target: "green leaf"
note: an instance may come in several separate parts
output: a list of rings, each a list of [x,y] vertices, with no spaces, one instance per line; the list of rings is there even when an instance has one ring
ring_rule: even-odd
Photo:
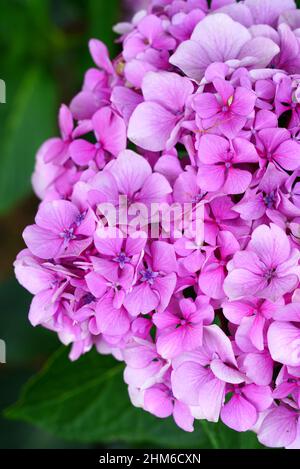
[[[0,146],[0,213],[9,209],[19,200],[30,192],[31,184],[31,176],[34,166],[35,153],[44,140],[54,134],[56,105],[55,96],[55,88],[53,82],[38,69],[30,69],[25,75],[13,97],[10,88],[10,82],[6,83],[7,89],[7,103],[1,106],[8,106],[10,110],[5,120]]]
[[[32,295],[19,285],[15,279],[12,278],[0,283],[0,299],[2,314],[0,314],[0,338],[6,341],[7,349],[7,366],[17,367],[21,365],[26,367],[32,363],[42,363],[57,347],[58,340],[54,334],[47,330],[41,327],[33,328],[29,322],[28,317],[29,306],[32,299]]]
[[[160,447],[174,448],[261,448],[255,435],[249,432],[239,434],[219,423],[213,424],[206,422],[195,422],[195,432],[187,433],[178,428],[172,419],[158,419],[142,410],[136,408],[130,403],[126,386],[123,381],[123,364],[108,356],[102,356],[93,351],[82,357],[76,363],[71,363],[67,356],[67,351],[64,347],[54,354],[42,371],[31,380],[26,385],[19,401],[5,412],[6,417],[28,422],[50,431],[55,435],[66,439],[83,443],[96,443],[108,444],[118,442],[136,445],[148,444]]]
[[[197,429],[194,433],[190,434],[178,429],[171,419],[166,420],[158,419],[140,409],[134,408],[130,402],[122,376],[124,366],[111,357],[101,356],[94,351],[82,357],[76,363],[72,363],[68,360],[66,348],[56,352],[41,372],[27,384],[18,403],[6,411],[6,416],[13,419],[19,419],[35,424],[52,432],[57,436],[86,443],[93,442],[109,443],[119,441],[137,444],[145,443],[173,448],[189,448],[209,445],[205,436]]]

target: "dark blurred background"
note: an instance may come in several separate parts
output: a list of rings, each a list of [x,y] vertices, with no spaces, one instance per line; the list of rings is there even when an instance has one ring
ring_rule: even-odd
[[[17,283],[13,276],[12,264],[18,251],[23,248],[21,233],[25,226],[33,222],[38,202],[32,192],[30,180],[36,151],[43,141],[57,133],[57,112],[60,102],[68,103],[81,86],[85,70],[93,64],[86,47],[90,37],[100,38],[108,45],[112,56],[118,52],[112,25],[121,19],[132,16],[132,9],[139,3],[117,0],[0,0],[0,78],[6,82],[6,104],[0,104],[0,313],[0,338],[7,342],[7,364],[0,364],[0,410],[16,401],[21,387],[59,345],[55,335],[40,328],[32,329],[27,320],[27,313],[31,298]],[[70,447],[69,443],[61,441],[42,431],[28,425],[0,418],[0,448]]]

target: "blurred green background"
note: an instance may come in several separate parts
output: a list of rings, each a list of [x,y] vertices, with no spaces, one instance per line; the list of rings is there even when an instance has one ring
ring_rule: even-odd
[[[93,352],[72,365],[68,360],[67,351],[61,349],[56,336],[41,328],[32,328],[26,319],[31,297],[17,283],[13,276],[12,263],[18,251],[23,248],[21,233],[25,226],[33,222],[38,202],[32,192],[30,180],[36,151],[43,141],[57,133],[56,117],[59,104],[68,102],[80,88],[85,70],[92,64],[87,47],[89,37],[97,37],[106,42],[113,56],[119,52],[111,26],[131,13],[121,0],[0,0],[0,78],[6,81],[6,104],[0,104],[0,302],[0,339],[5,339],[7,346],[7,364],[0,364],[0,448],[131,447],[258,448],[256,437],[250,433],[238,435],[220,425],[197,423],[194,434],[187,434],[176,428],[171,420],[159,420],[131,406],[122,377],[122,366],[108,357],[101,357]],[[43,371],[33,378],[19,397],[24,384],[44,366]],[[56,349],[56,354],[44,365]],[[18,404],[4,411],[18,400]]]

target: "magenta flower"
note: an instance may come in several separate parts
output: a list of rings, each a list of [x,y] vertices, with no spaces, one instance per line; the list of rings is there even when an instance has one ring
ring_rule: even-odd
[[[126,292],[131,288],[133,282],[134,270],[129,264],[119,271],[113,269],[110,263],[102,259],[92,258],[93,266],[93,271],[88,273],[85,278],[89,290],[95,298],[101,299],[104,296],[108,296],[112,298],[113,306],[117,309],[123,304]]]
[[[116,157],[120,152],[126,148],[126,127],[122,119],[114,113],[112,111],[109,107],[104,107],[95,113],[91,123],[97,140],[97,144],[92,144],[82,139],[78,139],[73,142],[70,147],[70,154],[75,163],[82,165],[88,164],[94,158],[101,169],[105,163],[105,153],[107,152]]]
[[[161,241],[152,242],[150,255],[145,256],[143,264],[139,265],[138,279],[138,283],[126,297],[124,303],[125,307],[131,315],[135,316],[139,314],[146,314],[154,310],[162,313],[168,305],[175,288],[176,282],[176,276],[177,266],[175,252],[173,246]]]
[[[299,168],[300,164],[300,146],[296,141],[291,140],[289,131],[285,129],[264,129],[258,132],[257,148],[259,156],[263,159],[263,164],[270,162],[272,162],[280,168],[287,170],[294,170]]]
[[[262,37],[252,39],[249,31],[241,24],[233,20],[227,15],[223,13],[216,13],[216,14],[208,16],[196,26],[190,40],[181,43],[174,54],[170,57],[170,62],[181,69],[187,76],[197,81],[201,80],[208,66],[214,62],[227,62],[236,66],[250,65],[254,68],[265,68],[279,52],[279,47],[270,39]]]
[[[207,259],[199,275],[198,284],[202,292],[212,299],[221,299],[225,297],[223,286],[226,275],[227,274],[226,265],[229,259],[240,249],[240,245],[231,232],[227,231],[221,231],[218,235],[217,240],[217,244],[215,249],[210,256],[207,256]]]
[[[285,198],[284,194],[279,190],[287,180],[287,174],[277,169],[273,163],[269,163],[265,173],[256,189],[248,189],[245,194],[242,200],[235,206],[233,210],[239,213],[244,220],[257,220],[266,215],[272,220],[273,213],[277,210],[279,206]]]
[[[231,299],[236,299],[246,297],[249,291],[249,287],[253,296],[264,298],[274,301],[283,295],[296,287],[299,281],[299,270],[298,261],[300,256],[298,250],[291,248],[288,238],[284,232],[273,223],[270,228],[265,225],[260,226],[253,232],[251,240],[248,245],[247,250],[236,253],[233,259],[231,269],[224,283],[224,289],[227,296]]]
[[[248,163],[258,163],[258,156],[253,144],[244,139],[236,138],[231,142],[222,137],[215,135],[204,135],[201,139],[198,151],[199,163],[198,168],[198,177],[197,182],[202,190],[211,192],[220,191],[226,194],[237,194],[242,193],[247,189],[251,182],[252,178],[251,173],[247,169]]]
[[[159,382],[169,368],[171,366],[157,353],[155,345],[152,341],[137,339],[124,348],[123,354],[126,366],[124,373],[124,380],[129,386],[131,390],[135,388],[142,389],[146,389]]]
[[[225,317],[233,324],[239,325],[238,326],[235,337],[237,345],[245,352],[255,352],[255,349],[262,351],[265,347],[266,337],[266,327],[278,309],[282,306],[282,302],[274,303],[267,300],[247,299],[238,301],[225,301],[222,306]]]
[[[144,409],[156,416],[161,418],[165,418],[173,415],[174,420],[179,427],[186,431],[190,432],[194,430],[193,425],[194,418],[192,416],[189,407],[178,400],[173,395],[171,389],[164,384],[157,384],[145,390],[144,397]]]
[[[274,316],[275,321],[270,326],[268,332],[268,344],[272,358],[276,361],[292,367],[300,367],[300,307],[300,303],[290,303],[278,311]]]
[[[209,324],[212,322],[214,315],[213,309],[209,304],[205,305],[197,303],[193,303],[190,299],[182,299],[179,303],[177,310],[173,307],[171,311],[166,310],[162,313],[155,313],[153,316],[153,321],[160,333],[157,340],[157,349],[159,354],[164,358],[173,358],[186,351],[194,350],[202,344],[202,338],[203,324]]]
[[[73,138],[72,136],[74,128],[73,116],[67,106],[62,105],[59,112],[59,124],[61,135],[61,139],[59,138],[50,139],[48,142],[48,146],[46,151],[44,155],[44,160],[46,163],[53,162],[57,164],[64,164],[70,156],[69,151],[70,144],[72,143]]]
[[[266,24],[272,26],[276,26],[279,17],[285,10],[295,9],[295,4],[294,0],[245,0],[245,4],[251,12],[253,20],[256,24]]]
[[[129,150],[125,150],[109,165],[106,166],[105,171],[98,173],[91,184],[93,188],[89,192],[89,198],[92,203],[108,202],[118,206],[119,202],[119,196],[126,196],[128,208],[132,203],[141,203],[148,207],[152,203],[164,202],[168,194],[172,193],[172,189],[166,178],[160,174],[153,172],[149,163],[141,156]]]
[[[54,316],[58,309],[62,294],[69,282],[72,274],[63,268],[56,270],[54,265],[49,264],[45,266],[32,256],[28,250],[22,250],[18,256],[14,265],[17,278],[20,284],[24,286],[28,290],[35,295],[31,303],[29,314],[29,319],[32,325],[45,324]]]
[[[258,439],[261,443],[270,447],[285,447],[291,449],[295,449],[299,448],[299,416],[297,410],[287,405],[280,405],[270,410],[264,419],[259,429]]]
[[[244,126],[248,118],[253,111],[256,99],[255,92],[246,88],[238,87],[235,89],[231,84],[220,78],[217,78],[212,81],[218,94],[207,93],[197,94],[194,99],[194,107],[197,114],[202,120],[203,128],[209,128],[213,127],[229,138],[236,137],[239,132]]]
[[[199,418],[204,418],[210,421],[217,421],[224,401],[226,383],[238,384],[244,382],[244,377],[236,367],[236,362],[230,341],[220,329],[215,325],[203,327],[203,342],[201,347],[191,354],[186,354],[182,361],[179,361],[172,374],[172,386],[175,397],[188,405],[195,406],[195,412]]]
[[[52,202],[46,202],[41,204],[35,220],[37,223],[26,228],[23,233],[24,240],[31,251],[34,255],[43,259],[49,259],[63,257],[79,256],[91,243],[95,227],[95,221],[90,209],[82,214],[75,205],[68,201],[58,200]]]
[[[116,272],[118,269],[122,270],[126,267],[131,266],[134,268],[140,263],[144,253],[144,248],[147,241],[145,237],[140,237],[128,236],[126,239],[123,234],[119,229],[110,227],[101,229],[100,233],[96,231],[94,237],[94,241],[96,249],[103,257],[101,258],[96,258],[99,266],[99,262]]]
[[[221,414],[221,419],[226,425],[235,430],[241,432],[249,430],[256,424],[260,412],[264,411],[272,405],[273,401],[271,389],[267,386],[258,386],[254,384],[241,386],[237,385],[233,385],[227,390],[233,393],[229,401],[222,407]]]
[[[126,61],[129,61],[135,58],[149,48],[160,50],[172,50],[175,46],[176,42],[171,36],[166,33],[163,27],[163,23],[161,19],[154,15],[147,15],[138,22],[137,26],[137,30],[130,33],[124,42],[124,46],[123,55]]]

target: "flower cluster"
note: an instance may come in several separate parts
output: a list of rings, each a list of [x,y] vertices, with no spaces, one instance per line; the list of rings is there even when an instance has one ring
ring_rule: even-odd
[[[172,416],[179,427],[192,432],[194,419],[220,420],[237,431],[254,430],[265,446],[300,448],[300,130],[300,13],[293,0],[211,0],[209,7],[205,0],[151,0],[147,9],[137,13],[130,23],[120,23],[114,29],[120,36],[121,54],[112,61],[104,44],[94,38],[88,46],[95,65],[86,72],[82,89],[69,105],[62,105],[59,114],[60,137],[47,140],[38,152],[32,184],[41,201],[34,224],[26,228],[23,235],[27,248],[18,255],[14,268],[19,282],[34,295],[29,314],[30,323],[54,330],[64,344],[72,344],[70,358],[74,360],[94,347],[102,354],[111,354],[125,363],[124,377],[133,404],[161,418]],[[176,206],[186,216],[184,221],[176,212]]]

